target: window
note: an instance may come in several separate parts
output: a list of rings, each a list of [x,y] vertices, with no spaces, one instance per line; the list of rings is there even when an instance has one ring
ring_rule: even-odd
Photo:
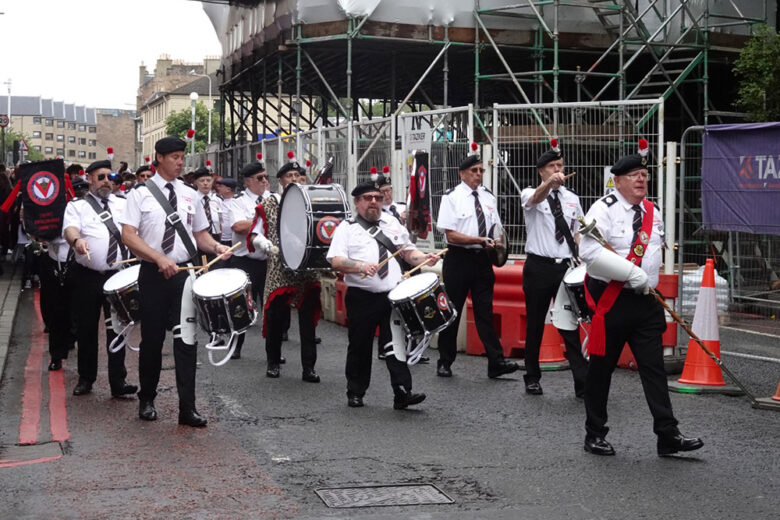
[[[76,124],[74,123],[68,123],[68,129],[71,130],[75,130],[76,128]]]
[[[68,136],[68,142],[71,143],[75,143],[76,141],[76,137],[74,136]]]
[[[45,153],[50,154],[53,152],[53,148],[51,147],[45,147]]]
[[[75,150],[70,149],[69,151],[68,149],[68,156],[71,157],[75,157],[76,155],[76,154]]]
[[[85,158],[86,156],[86,152],[83,151],[79,151],[78,153],[78,157],[81,158]]]
[[[33,146],[34,147],[32,148],[36,151],[40,152],[41,150],[41,146],[37,145]]]
[[[86,138],[79,138],[79,145],[86,145]]]
[[[51,119],[46,119],[45,122],[45,126],[53,126],[53,120]]]
[[[78,131],[82,132],[86,131],[86,125],[79,125],[78,127]]]
[[[41,134],[42,135],[40,131],[33,131],[32,136],[34,138],[41,138]]]
[[[65,126],[65,122],[63,121],[57,121],[57,128],[64,128]]]
[[[45,135],[45,139],[48,140],[53,140],[54,138],[53,133],[46,133]]]
[[[64,154],[64,149],[62,148],[57,148],[56,152],[58,156],[63,156]]]
[[[88,142],[89,146],[96,146],[96,140],[92,139],[91,138]]]
[[[33,119],[33,123],[36,124],[41,124],[42,117],[34,117]]]
[[[88,157],[89,155],[89,159],[96,159],[96,152],[89,152]]]
[[[96,133],[96,127],[94,126],[90,126],[89,129],[89,133]]]
[[[57,141],[60,142],[64,142],[64,135],[58,134],[56,138]]]

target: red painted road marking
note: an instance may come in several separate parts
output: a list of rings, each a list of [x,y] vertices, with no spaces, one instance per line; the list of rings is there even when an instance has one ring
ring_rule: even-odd
[[[0,461],[0,468],[5,468],[21,466],[53,461],[62,458],[62,454],[57,456],[47,457],[26,461]]]
[[[22,395],[22,404],[18,443],[24,445],[35,444],[38,438],[40,423],[42,396],[42,364],[44,348],[44,338],[40,326],[40,319],[33,319],[33,329],[38,328],[37,334],[34,329],[31,334],[30,349],[24,371],[25,380]],[[35,291],[34,296],[34,305],[37,318],[40,310],[40,301],[39,292]]]
[[[64,377],[64,370],[49,372],[49,412],[51,433],[53,442],[60,442],[69,440],[70,436],[68,428],[67,419],[66,399]]]

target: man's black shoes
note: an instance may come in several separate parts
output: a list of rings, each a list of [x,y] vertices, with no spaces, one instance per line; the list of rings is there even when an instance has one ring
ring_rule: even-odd
[[[138,391],[138,387],[136,385],[132,385],[125,382],[120,383],[122,384],[115,386],[117,387],[112,387],[111,392],[112,396],[116,398],[129,395],[134,394]]]
[[[674,454],[678,452],[693,451],[703,447],[703,441],[699,438],[688,438],[680,434],[672,436],[658,436],[657,445],[657,451],[659,456],[666,456]]]
[[[280,373],[279,366],[278,364],[269,363],[266,372],[266,376],[270,378],[278,378],[280,377]]]
[[[527,394],[534,395],[543,395],[543,390],[539,382],[530,382],[525,385],[525,389]]]
[[[401,410],[406,408],[409,406],[418,404],[424,401],[427,396],[423,393],[416,394],[409,392],[399,393],[395,395],[393,408],[396,410]]]
[[[615,455],[615,451],[611,444],[602,437],[596,436],[586,435],[584,443],[584,450],[595,455],[607,456],[611,456]]]
[[[452,371],[450,367],[450,366],[440,363],[439,363],[437,367],[437,376],[442,377],[452,377]]]
[[[178,423],[182,425],[194,427],[204,427],[207,425],[207,421],[204,417],[200,416],[196,410],[192,409],[191,410],[183,411],[179,411]]]
[[[314,383],[320,383],[320,377],[313,368],[304,368],[302,375],[302,380],[307,382]]]
[[[157,413],[153,401],[149,401],[141,400],[139,403],[139,418],[146,421],[153,421],[157,419]]]
[[[59,360],[52,359],[49,364],[48,366],[48,370],[50,371],[54,371],[61,370],[62,366],[62,360],[57,359]]]
[[[489,365],[488,370],[488,378],[496,378],[508,374],[512,373],[516,371],[520,368],[517,363],[508,361],[503,359],[493,365]]]
[[[358,396],[349,396],[348,399],[348,406],[354,408],[359,407],[363,407],[364,405],[362,397]]]
[[[74,389],[72,393],[76,396],[84,395],[90,393],[92,390],[92,383],[85,380],[80,379]]]

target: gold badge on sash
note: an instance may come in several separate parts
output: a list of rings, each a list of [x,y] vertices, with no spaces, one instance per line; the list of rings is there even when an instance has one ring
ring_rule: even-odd
[[[633,249],[633,251],[636,256],[641,258],[644,254],[645,250],[645,247],[641,244],[636,244]]]

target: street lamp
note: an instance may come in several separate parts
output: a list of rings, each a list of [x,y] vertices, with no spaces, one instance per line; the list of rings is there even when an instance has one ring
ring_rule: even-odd
[[[212,98],[212,82],[211,77],[207,74],[197,74],[194,69],[189,72],[189,75],[201,77],[205,77],[208,79],[209,89],[208,117],[208,133],[207,144],[211,145],[212,132],[211,134],[212,121],[211,123],[212,115],[212,105],[213,107]]]
[[[189,96],[191,100],[191,128],[194,132],[196,123],[196,103],[199,97],[197,92],[191,92]],[[195,136],[193,135],[191,143],[191,167],[194,168],[195,162]]]

